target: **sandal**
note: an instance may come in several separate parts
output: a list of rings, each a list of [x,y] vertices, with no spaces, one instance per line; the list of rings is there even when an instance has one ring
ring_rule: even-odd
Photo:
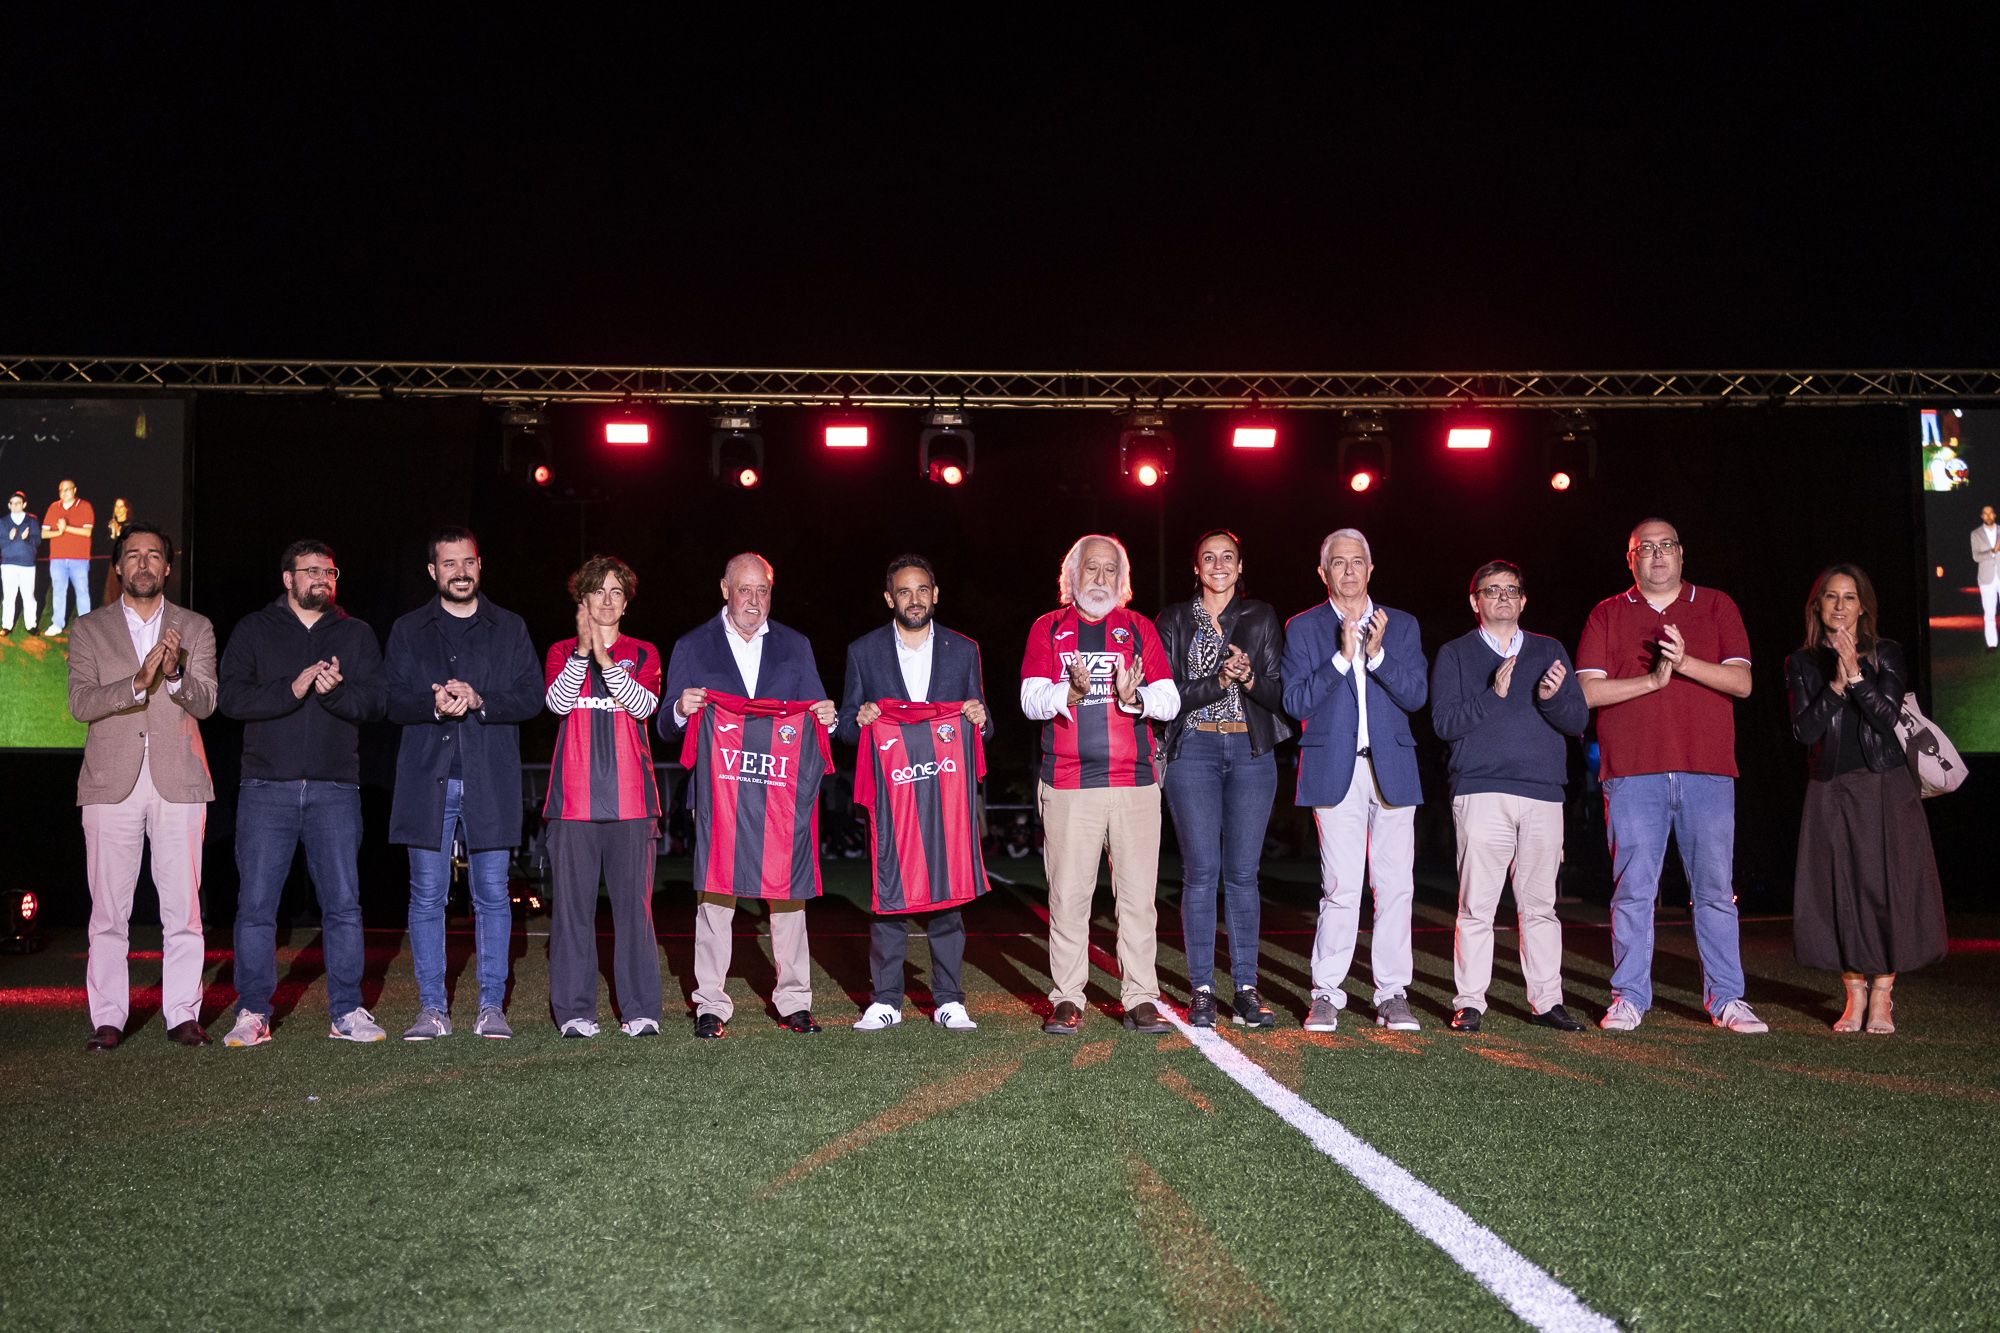
[[[1843,973],[1842,978],[1846,997],[1845,1008],[1840,1016],[1832,1025],[1832,1031],[1839,1033],[1854,1033],[1862,1031],[1868,999],[1868,983],[1866,977],[1859,973]]]
[[[1872,1034],[1893,1034],[1896,1030],[1892,1015],[1893,1010],[1892,991],[1894,976],[1892,974],[1875,978],[1870,984],[1868,1014],[1865,1031]]]

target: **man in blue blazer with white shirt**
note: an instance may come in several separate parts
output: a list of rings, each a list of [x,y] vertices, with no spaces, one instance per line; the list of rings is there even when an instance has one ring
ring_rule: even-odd
[[[1357,530],[1343,527],[1324,538],[1318,568],[1330,600],[1294,617],[1287,625],[1282,667],[1284,710],[1301,723],[1296,805],[1312,807],[1319,834],[1323,890],[1312,953],[1312,999],[1305,1029],[1332,1032],[1347,996],[1341,988],[1355,952],[1365,865],[1373,886],[1375,907],[1371,948],[1376,1022],[1393,1030],[1414,1031],[1419,1027],[1406,997],[1414,973],[1411,942],[1415,809],[1422,795],[1409,714],[1425,706],[1429,679],[1417,625],[1410,615],[1374,604],[1367,591],[1374,566],[1367,538]]]
[[[671,745],[679,745],[691,720],[704,706],[708,689],[768,700],[812,700],[815,718],[831,732],[837,723],[837,710],[824,688],[807,638],[769,619],[775,571],[761,555],[746,551],[728,561],[720,587],[725,602],[720,614],[680,637],[669,654],[662,706],[655,715],[659,735]],[[695,933],[695,1036],[705,1039],[721,1039],[734,1008],[725,988],[732,952],[736,897],[703,893],[698,896]],[[810,960],[803,900],[770,903],[771,937],[777,979],[771,999],[783,1026],[807,1035],[821,1031],[811,1016]]]
[[[884,596],[893,619],[849,644],[836,738],[858,746],[861,729],[880,717],[880,699],[931,703],[964,702],[963,717],[990,739],[994,726],[985,704],[980,650],[975,640],[937,624],[933,615],[940,596],[932,565],[921,555],[898,555],[888,566]],[[877,916],[871,924],[872,997],[855,1028],[866,1033],[900,1024],[909,923],[903,915]],[[977,1028],[965,1008],[961,976],[965,930],[959,908],[927,913],[923,918],[931,951],[934,1022],[956,1032]]]

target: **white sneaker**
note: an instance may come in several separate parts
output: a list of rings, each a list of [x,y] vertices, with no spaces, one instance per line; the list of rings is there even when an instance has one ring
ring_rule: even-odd
[[[937,1007],[933,1017],[933,1022],[952,1031],[965,1031],[974,1030],[978,1027],[977,1023],[971,1020],[963,1002],[947,1002]]]
[[[629,1037],[656,1036],[661,1032],[657,1021],[649,1018],[638,1018],[623,1022],[620,1029],[623,1034]]]
[[[902,1023],[901,1010],[882,1003],[871,1003],[866,1009],[860,1019],[853,1024],[854,1030],[868,1032],[879,1031]]]
[[[380,1042],[386,1040],[386,1033],[366,1008],[359,1007],[331,1021],[329,1038],[361,1043]]]
[[[1740,1034],[1763,1034],[1769,1031],[1768,1024],[1757,1017],[1747,1002],[1739,998],[1726,1004],[1720,1013],[1711,1017],[1714,1025]]]
[[[565,1038],[592,1038],[600,1033],[600,1026],[593,1020],[581,1018],[574,1018],[564,1022],[560,1028],[560,1035]]]
[[[236,1021],[224,1038],[224,1046],[236,1048],[250,1047],[271,1041],[271,1031],[266,1017],[253,1011],[239,1010]]]
[[[1628,1001],[1621,997],[1616,999],[1600,1020],[1599,1027],[1604,1030],[1613,1031],[1628,1031],[1636,1029],[1642,1021],[1642,1013]]]

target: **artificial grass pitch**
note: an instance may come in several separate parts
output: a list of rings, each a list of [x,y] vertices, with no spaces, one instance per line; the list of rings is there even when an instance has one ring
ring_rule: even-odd
[[[1497,1328],[1518,1326],[1506,1307],[1178,1036],[1127,1034],[1111,1015],[1117,982],[1100,971],[1080,1037],[1044,1037],[1035,1008],[1047,977],[1033,890],[1003,890],[969,909],[968,993],[979,1032],[945,1033],[913,1001],[901,1027],[869,1036],[848,1030],[866,988],[866,944],[852,864],[828,868],[836,898],[814,907],[815,1009],[829,1030],[809,1039],[780,1031],[739,979],[728,1040],[697,1043],[673,1001],[662,1038],[560,1040],[546,1017],[542,940],[517,933],[511,1043],[469,1035],[470,974],[458,976],[460,1033],[434,1044],[328,1042],[314,931],[296,930],[281,960],[281,1022],[270,1046],[226,1051],[227,936],[211,937],[211,1050],[167,1043],[156,1011],[110,1056],[83,1054],[82,932],[60,932],[42,955],[0,958],[0,1106],[7,1128],[0,1202],[9,1242],[0,1327],[37,1328]],[[1900,982],[1896,1037],[1831,1035],[1832,986],[1792,965],[1786,922],[1745,925],[1750,997],[1774,1031],[1761,1039],[1717,1032],[1699,1014],[1688,931],[1662,925],[1658,1005],[1635,1034],[1561,1034],[1528,1027],[1507,933],[1484,1032],[1460,1037],[1442,1028],[1451,993],[1447,899],[1420,892],[1416,1034],[1388,1034],[1369,1023],[1365,966],[1336,1034],[1303,1033],[1312,894],[1279,875],[1268,881],[1264,975],[1280,1029],[1223,1033],[1273,1075],[1415,1174],[1603,1314],[1629,1327],[1973,1326],[1999,1310],[1994,989],[2000,968],[2000,919],[1954,919],[1955,955]],[[368,999],[393,1034],[416,1003],[401,936],[371,934]],[[1605,999],[1609,944],[1601,927],[1572,924],[1564,963],[1570,1005],[1593,1019]],[[672,888],[655,903],[674,996],[685,993],[691,911]],[[1171,890],[1163,890],[1162,980],[1184,996]],[[739,972],[769,981],[764,940],[739,940]],[[928,978],[921,934],[910,947],[920,1001]],[[1009,877],[1033,878],[1032,863],[999,863]]]

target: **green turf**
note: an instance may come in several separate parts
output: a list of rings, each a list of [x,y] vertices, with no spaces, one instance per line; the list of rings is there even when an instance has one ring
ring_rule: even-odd
[[[67,697],[67,639],[29,636],[18,623],[11,635],[0,637],[0,748],[81,748],[86,728],[69,715]]]
[[[113,1056],[83,1055],[81,932],[62,932],[42,955],[0,958],[0,1109],[9,1128],[0,1193],[12,1260],[0,1282],[0,1328],[36,1328],[1500,1328],[1518,1325],[1498,1301],[1178,1038],[1127,1034],[1095,1004],[1078,1039],[1044,1037],[1024,995],[1047,984],[1027,895],[1004,890],[970,910],[969,1000],[981,1031],[948,1035],[910,1004],[903,1028],[862,1037],[840,984],[866,985],[863,919],[840,899],[815,906],[816,1005],[829,1031],[810,1040],[775,1031],[741,982],[729,1039],[691,1041],[672,980],[665,1037],[561,1042],[547,1023],[540,939],[518,940],[514,1040],[357,1047],[322,1040],[324,993],[312,956],[284,955],[310,982],[269,1047],[189,1052],[165,1043],[157,1013]],[[1396,1038],[1365,1025],[1366,989],[1330,1038],[1300,1032],[1311,903],[1296,870],[1272,875],[1264,967],[1281,1030],[1229,1039],[1611,1317],[1633,1328],[1958,1327],[1989,1323],[2000,1304],[1992,1119],[2000,1101],[1991,1018],[2000,920],[1956,919],[1954,935],[1988,940],[1901,982],[1897,1037],[1831,1036],[1829,987],[1793,966],[1784,922],[1745,926],[1751,993],[1774,1035],[1735,1038],[1698,1021],[1685,927],[1663,926],[1660,1005],[1633,1035],[1549,1033],[1520,1023],[1521,990],[1505,949],[1486,1033],[1467,1039],[1441,1030],[1451,991],[1444,899],[1425,893],[1414,994],[1426,1031]],[[1604,931],[1577,924],[1565,963],[1571,1003],[1593,1017],[1606,996]],[[381,934],[379,1013],[394,1028],[410,1018],[415,998],[400,938]],[[688,967],[687,900],[670,888],[656,904],[671,974]],[[1183,963],[1169,932],[1160,959],[1170,992],[1180,993]],[[852,863],[829,869],[836,890],[854,893]],[[1001,863],[1008,876],[1036,880],[1031,863]]]

